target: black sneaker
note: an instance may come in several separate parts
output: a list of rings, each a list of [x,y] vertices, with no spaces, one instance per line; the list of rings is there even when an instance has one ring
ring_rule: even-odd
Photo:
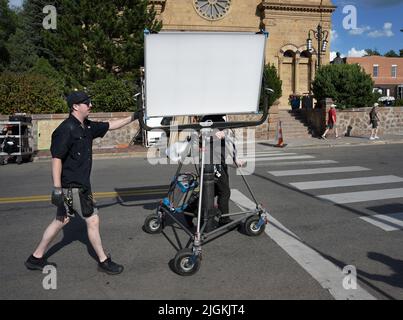
[[[108,256],[108,257],[105,261],[101,262],[98,263],[98,270],[104,272],[105,272],[110,275],[115,275],[119,274],[123,271],[124,267],[112,261],[110,256]]]
[[[32,255],[30,255],[28,259],[24,263],[28,270],[38,270],[42,271],[45,266],[47,265],[51,265],[56,267],[56,264],[52,263],[50,263],[44,258],[37,258]]]

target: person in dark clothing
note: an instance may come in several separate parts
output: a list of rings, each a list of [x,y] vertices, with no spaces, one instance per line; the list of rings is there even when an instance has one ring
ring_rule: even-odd
[[[215,194],[217,197],[217,202],[218,208],[221,212],[221,214],[229,214],[229,201],[231,193],[229,183],[228,167],[226,163],[226,142],[225,137],[226,135],[224,131],[216,131],[214,137],[215,139],[219,139],[220,143],[219,148],[214,150],[215,156],[214,164],[215,178]],[[202,117],[201,122],[205,122],[209,120],[213,122],[225,122],[224,115],[209,115]],[[232,221],[229,217],[221,217],[219,220],[219,225],[224,225]],[[217,159],[217,154],[221,158]]]
[[[99,259],[98,269],[109,274],[120,274],[123,270],[123,266],[112,261],[110,256],[106,255],[103,248],[99,231],[99,221],[98,210],[92,196],[90,177],[92,166],[92,143],[95,138],[102,137],[110,130],[118,129],[138,119],[138,112],[126,118],[104,122],[97,122],[88,120],[92,105],[90,98],[85,92],[76,91],[67,96],[67,103],[70,109],[70,116],[61,123],[53,133],[51,143],[53,190],[51,196],[52,203],[57,207],[56,217],[46,229],[38,246],[25,262],[26,267],[31,270],[42,270],[48,263],[43,256],[52,241],[63,227],[69,222],[71,217],[82,215],[86,222],[88,237]]]
[[[375,103],[369,114],[370,118],[370,123],[372,126],[370,140],[380,139],[379,138],[377,134],[378,132],[379,118],[377,110],[379,105],[378,103]]]

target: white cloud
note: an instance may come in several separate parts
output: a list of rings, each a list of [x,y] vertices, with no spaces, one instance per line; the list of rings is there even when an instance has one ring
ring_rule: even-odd
[[[361,35],[366,32],[372,29],[370,28],[372,27],[367,26],[363,26],[361,27],[349,30],[349,34],[352,35]]]
[[[392,23],[388,22],[385,22],[382,30],[375,30],[371,32],[368,33],[368,36],[373,38],[384,37],[392,37],[394,34],[392,30]]]
[[[348,52],[347,56],[350,57],[362,57],[366,55],[368,53],[364,50],[358,50],[353,47],[354,48],[351,48]]]
[[[336,30],[331,30],[330,34],[331,40],[331,41],[335,41],[338,37],[338,34]]]

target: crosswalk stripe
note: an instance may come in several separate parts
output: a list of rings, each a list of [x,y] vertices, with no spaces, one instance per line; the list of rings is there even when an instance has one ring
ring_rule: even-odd
[[[239,157],[246,158],[256,158],[269,157],[286,156],[292,155],[296,155],[296,153],[279,153],[275,154],[247,154],[243,156],[239,156]]]
[[[358,285],[355,290],[345,290],[342,285],[344,282],[345,275],[339,267],[302,242],[301,239],[289,230],[273,217],[268,214],[269,223],[265,230],[266,234],[275,242],[292,258],[303,268],[326,290],[337,300],[373,300],[377,299]],[[250,210],[256,208],[256,204],[248,198],[237,189],[231,189],[231,200],[237,204],[243,210]]]
[[[394,183],[403,182],[403,178],[398,177],[393,175],[387,175],[385,176],[379,176],[365,177],[346,179],[324,180],[315,181],[297,182],[291,183],[289,184],[300,190],[318,189],[340,187],[370,185],[389,183]]]
[[[351,166],[347,167],[332,167],[322,168],[308,169],[294,170],[272,171],[268,171],[268,173],[273,175],[274,176],[284,176],[305,175],[315,174],[334,173],[351,172],[362,171],[366,171],[370,170],[370,169],[358,166]]]
[[[403,188],[397,188],[393,189],[387,189],[367,191],[354,192],[333,194],[324,195],[318,196],[319,198],[333,202],[339,204],[354,203],[359,202],[379,200],[399,198],[403,198]]]
[[[293,161],[277,163],[271,163],[267,165],[272,166],[278,166],[305,165],[318,165],[335,164],[339,162],[332,160],[308,160],[306,161]]]
[[[379,214],[381,215],[375,215],[368,217],[360,217],[361,219],[366,221],[384,230],[385,231],[390,231],[403,230],[403,212],[399,212],[401,213],[394,213],[385,215]]]
[[[240,158],[240,159],[254,162],[269,161],[289,160],[306,159],[310,159],[314,158],[313,156],[305,155],[298,156],[294,156],[290,155],[292,156],[285,156],[273,157],[255,158],[256,159],[250,158]]]

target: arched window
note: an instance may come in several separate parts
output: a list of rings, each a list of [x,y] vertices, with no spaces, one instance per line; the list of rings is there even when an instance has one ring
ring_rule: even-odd
[[[301,52],[300,57],[303,58],[311,58],[312,54],[307,50],[304,50],[306,51]]]
[[[288,50],[284,52],[284,57],[292,57],[290,58],[294,57],[294,52],[292,50]]]

